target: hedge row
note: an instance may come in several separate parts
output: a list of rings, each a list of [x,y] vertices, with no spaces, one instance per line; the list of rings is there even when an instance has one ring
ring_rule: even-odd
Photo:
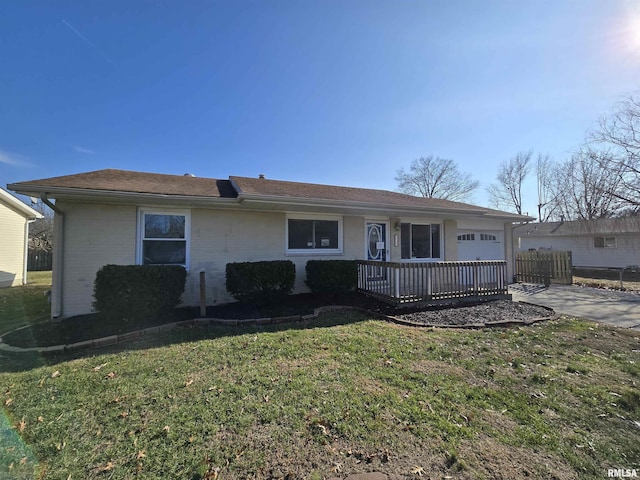
[[[295,280],[295,265],[289,260],[282,261],[270,261],[230,263],[226,265],[226,287],[230,294],[240,302],[262,304],[272,303],[291,293]]]
[[[315,293],[335,293],[352,291],[357,288],[357,278],[358,273],[356,261],[336,260],[309,260],[306,265],[306,284],[311,291]]]
[[[97,272],[94,284],[94,309],[103,314],[110,320],[119,321],[136,321],[151,317],[161,312],[172,309],[178,305],[185,288],[186,276],[186,269],[180,266],[122,265],[106,265]]]
[[[271,303],[291,293],[295,280],[295,265],[289,260],[275,261],[228,263],[226,267],[226,287],[230,294],[239,301],[250,303]],[[309,260],[306,265],[306,284],[313,293],[334,293],[354,290],[357,286],[357,261],[330,260],[326,261],[316,260]]]
[[[105,265],[97,273],[94,285],[94,309],[103,314],[108,319],[121,322],[142,320],[174,308],[178,305],[185,288],[186,278],[185,267],[177,266],[122,265]],[[291,293],[296,278],[295,265],[289,260],[279,261],[243,262],[226,264],[226,288],[235,299],[244,303],[266,304],[273,303]],[[352,291],[357,287],[357,262],[338,260],[309,260],[306,265],[306,284],[313,293],[334,293]]]

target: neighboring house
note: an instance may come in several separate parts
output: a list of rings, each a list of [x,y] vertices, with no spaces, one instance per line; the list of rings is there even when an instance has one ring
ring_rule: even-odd
[[[612,218],[587,221],[550,222],[546,223],[532,223],[520,226],[514,229],[514,237],[518,249],[522,251],[544,249],[563,251],[571,251],[573,267],[614,267],[619,268],[634,265],[640,265],[640,217],[626,217],[624,218]]]
[[[27,261],[29,224],[36,219],[43,218],[41,214],[4,190],[0,188],[0,287],[8,287],[25,284],[27,280]]]
[[[53,271],[52,317],[66,317],[90,312],[95,274],[104,264],[183,264],[189,271],[183,304],[198,305],[198,272],[206,272],[207,302],[211,304],[232,301],[225,287],[225,267],[228,262],[290,259],[295,263],[297,274],[295,292],[304,291],[305,263],[311,259],[353,259],[406,262],[458,260],[464,251],[464,258],[473,259],[487,255],[512,262],[511,222],[531,220],[523,216],[446,200],[421,198],[388,191],[270,180],[263,178],[230,177],[226,180],[114,170],[102,170],[74,175],[9,184],[11,190],[39,197],[55,211],[55,244]],[[464,242],[491,244],[493,250],[472,252]],[[474,240],[459,240],[459,235],[474,234]]]

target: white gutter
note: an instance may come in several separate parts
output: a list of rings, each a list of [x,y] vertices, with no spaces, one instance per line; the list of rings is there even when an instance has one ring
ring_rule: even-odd
[[[275,204],[290,205],[308,207],[322,207],[349,208],[367,210],[381,210],[390,211],[396,213],[424,213],[427,211],[435,213],[475,215],[481,216],[485,215],[487,211],[481,210],[455,209],[446,208],[415,206],[409,206],[363,202],[336,200],[311,198],[307,199],[303,199],[298,197],[289,197],[239,194],[237,198],[245,204]]]
[[[152,200],[157,199],[185,202],[211,203],[215,204],[238,203],[237,198],[230,198],[207,196],[199,196],[168,194],[141,192],[135,192],[111,190],[88,189],[84,189],[61,187],[56,187],[22,184],[12,184],[7,186],[12,190],[25,194],[29,194],[33,193],[44,194],[53,198],[57,198],[61,196],[69,197],[68,196],[92,198],[110,198],[127,200],[140,199]]]
[[[237,193],[237,198],[214,197],[118,191],[111,190],[81,189],[65,187],[49,187],[37,185],[30,186],[26,184],[7,186],[13,190],[15,188],[22,193],[39,193],[44,192],[51,197],[64,196],[82,197],[91,199],[102,198],[109,198],[117,200],[129,200],[166,201],[189,204],[193,206],[210,206],[219,207],[224,206],[259,205],[290,206],[308,208],[349,208],[362,211],[383,210],[392,215],[433,214],[454,216],[459,215],[498,219],[511,222],[526,221],[529,217],[518,215],[498,215],[489,210],[485,210],[481,207],[469,208],[450,208],[419,206],[409,206],[352,201],[249,194],[243,192],[233,179],[230,183]]]

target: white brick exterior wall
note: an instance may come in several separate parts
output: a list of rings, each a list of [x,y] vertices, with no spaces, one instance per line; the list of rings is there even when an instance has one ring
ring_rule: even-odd
[[[209,305],[233,301],[225,289],[225,269],[228,262],[290,259],[296,266],[296,280],[294,292],[305,292],[305,263],[311,259],[363,259],[365,252],[365,217],[346,215],[342,217],[343,253],[327,255],[312,254],[290,255],[286,253],[286,228],[287,214],[282,212],[248,211],[234,209],[180,208],[190,213],[190,254],[187,283],[183,299],[184,305],[199,305],[199,275],[202,270],[206,273],[206,300]],[[136,260],[139,207],[135,205],[77,203],[59,200],[57,205],[64,213],[64,244],[62,282],[62,305],[61,318],[92,312],[93,285],[97,271],[105,264],[135,264]],[[443,246],[446,260],[457,260],[456,234],[461,224],[447,219],[443,224],[445,239]],[[393,246],[394,234],[399,233],[392,229],[396,219],[390,219],[391,261],[400,261],[400,248]],[[168,210],[163,207],[144,206],[139,208],[159,210]],[[60,289],[54,277],[54,298]],[[54,270],[58,267],[54,261]]]
[[[225,289],[225,269],[228,262],[291,259],[296,266],[295,292],[306,291],[304,283],[306,262],[310,259],[354,259],[363,258],[364,248],[364,220],[360,217],[343,216],[343,237],[344,247],[342,255],[287,255],[285,234],[286,214],[280,213],[206,209],[191,209],[190,262],[183,304],[188,305],[197,305],[199,301],[199,272],[205,270],[207,303],[214,304],[233,301]],[[60,201],[57,206],[64,212],[64,264],[62,292],[63,309],[60,317],[67,317],[92,312],[93,284],[97,271],[105,264],[135,264],[138,208],[134,206],[68,203]]]
[[[233,262],[273,260],[290,260],[296,265],[296,275],[295,292],[307,291],[304,283],[306,262],[311,259],[354,259],[363,258],[364,248],[364,220],[359,217],[343,216],[343,239],[344,247],[342,255],[287,255],[285,234],[286,214],[277,212],[259,212],[194,209],[191,213],[192,234],[191,239],[191,262],[184,298],[184,304],[197,305],[199,301],[199,271],[206,271],[207,303],[212,304],[233,301],[227,292],[225,286],[225,264]]]
[[[60,317],[66,317],[89,313],[92,311],[93,293],[93,283],[97,272],[104,264],[134,264],[136,251],[136,230],[137,208],[132,206],[66,203],[61,201],[56,204],[64,213],[64,237],[62,301],[63,307]],[[58,287],[54,284],[54,290]]]

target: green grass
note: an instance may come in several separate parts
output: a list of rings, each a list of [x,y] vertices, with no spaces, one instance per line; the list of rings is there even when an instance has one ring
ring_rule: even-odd
[[[46,272],[28,272],[28,284],[24,286],[13,287],[0,289],[0,335],[8,332],[14,329],[27,325],[45,321],[49,319],[50,309],[45,293],[51,286],[51,271]]]
[[[208,327],[173,331],[105,349],[85,352],[82,356],[48,358],[0,353],[0,397],[6,417],[0,438],[0,477],[16,479],[169,478],[325,478],[375,470],[405,478],[604,478],[608,467],[640,468],[640,429],[631,422],[640,420],[640,398],[637,393],[640,334],[568,318],[520,328],[465,331],[410,328],[373,320],[353,313],[321,317],[314,324],[281,326],[263,329]]]

